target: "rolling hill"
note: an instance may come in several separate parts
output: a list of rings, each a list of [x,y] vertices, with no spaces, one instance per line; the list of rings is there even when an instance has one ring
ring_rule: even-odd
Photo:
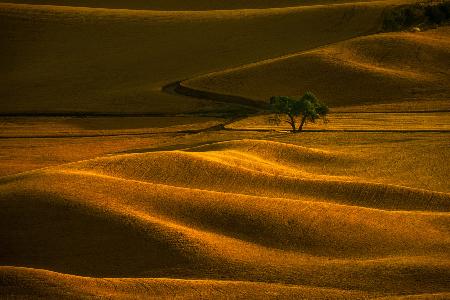
[[[165,10],[180,11],[211,10],[229,10],[236,9],[267,8],[290,7],[307,5],[328,4],[358,2],[357,0],[323,0],[319,1],[307,0],[252,0],[248,1],[236,0],[230,0],[226,1],[220,0],[193,0],[189,1],[171,0],[134,0],[130,1],[122,0],[48,0],[11,0],[7,3],[35,4],[46,5],[71,6],[82,7],[105,8],[119,8],[145,10]]]
[[[0,230],[0,298],[25,299],[174,299],[299,299],[445,299],[450,297],[450,193],[449,170],[450,92],[450,27],[444,25],[424,31],[379,32],[389,8],[418,1],[288,0],[165,0],[13,0],[0,3]],[[307,124],[307,131],[293,135],[280,126],[268,125],[265,111],[258,111],[272,95],[300,95],[309,89],[331,106],[330,124]]]
[[[79,162],[1,178],[1,237],[4,246],[0,255],[3,265],[23,266],[91,277],[165,277],[210,279],[204,288],[217,284],[227,289],[227,281],[216,284],[215,280],[234,280],[250,289],[246,281],[294,284],[306,295],[315,293],[315,287],[326,287],[325,293],[352,293],[375,296],[396,294],[400,285],[403,293],[412,294],[447,292],[446,276],[450,271],[447,261],[450,242],[448,215],[450,194],[384,183],[366,178],[339,174],[345,164],[351,171],[364,158],[339,152],[314,149],[276,142],[244,140],[231,142],[216,143],[173,152],[156,152],[120,155]],[[74,289],[84,293],[97,289],[102,292],[100,279],[88,279],[20,268],[1,268],[4,278],[14,277],[19,283],[56,281],[65,287],[55,292],[62,293],[66,289]],[[129,279],[118,283],[118,290],[134,289],[141,280]],[[142,279],[142,284],[152,289],[164,283],[157,279]],[[286,285],[276,285],[268,287],[283,293],[293,292]],[[180,281],[177,290],[190,282]],[[196,285],[201,283],[196,281],[192,288],[198,293]],[[383,269],[383,277],[379,277],[379,269]],[[204,171],[192,176],[199,168]],[[329,169],[323,169],[325,160]],[[88,285],[76,286],[85,281]]]
[[[450,27],[440,27],[439,29],[418,33],[386,33],[357,38],[316,49],[256,63],[195,78],[182,82],[184,86],[194,89],[241,96],[266,102],[273,95],[284,95],[297,96],[308,90],[312,91],[332,107],[344,107],[367,104],[379,104],[404,102],[407,106],[410,102],[427,110],[450,109],[447,99],[450,89]]]
[[[132,10],[29,5],[25,4],[0,4],[0,14],[2,70],[0,74],[2,81],[0,111],[5,114],[35,113],[182,113],[200,111],[229,110],[229,106],[203,100],[162,92],[162,87],[173,82],[224,69],[314,48],[376,31],[381,23],[381,15],[386,6],[397,2],[382,2],[356,3],[285,8],[187,12]]]

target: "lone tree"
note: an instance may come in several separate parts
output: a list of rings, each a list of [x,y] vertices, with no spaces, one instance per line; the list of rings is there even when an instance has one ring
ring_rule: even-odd
[[[320,118],[325,118],[329,111],[329,108],[325,104],[320,102],[315,95],[310,92],[306,92],[303,96],[298,99],[294,99],[286,96],[273,96],[270,100],[270,108],[273,113],[275,113],[275,117],[270,120],[278,124],[279,124],[283,121],[291,125],[293,133],[301,132],[305,123],[308,122],[314,122]]]

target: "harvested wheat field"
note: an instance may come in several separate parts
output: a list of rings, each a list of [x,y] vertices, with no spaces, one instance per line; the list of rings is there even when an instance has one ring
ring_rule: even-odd
[[[386,103],[405,102],[407,106],[411,102],[431,110],[450,110],[448,98],[450,91],[450,27],[440,27],[440,28],[419,33],[386,33],[360,37],[320,48],[252,64],[191,79],[185,82],[188,87],[226,94],[238,95],[263,101],[275,94],[297,95],[308,89],[314,92],[333,107],[342,107],[365,103],[373,105]],[[426,102],[430,102],[426,107]]]
[[[0,299],[446,299],[450,297],[450,12],[448,2],[322,0],[229,0],[168,0],[100,0],[13,0],[0,3]]]

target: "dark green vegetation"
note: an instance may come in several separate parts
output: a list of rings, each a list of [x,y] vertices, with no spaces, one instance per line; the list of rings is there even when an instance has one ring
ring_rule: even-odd
[[[272,112],[275,113],[275,117],[271,120],[278,124],[282,121],[288,122],[292,128],[292,133],[301,132],[305,123],[308,121],[313,122],[320,118],[325,118],[329,111],[329,108],[325,104],[320,102],[315,95],[310,92],[306,92],[301,98],[295,99],[284,96],[275,96],[270,98],[270,107]]]
[[[390,31],[395,31],[417,27],[427,28],[446,23],[450,20],[450,1],[439,2],[432,1],[424,3],[418,3],[411,5],[406,5],[397,7],[389,11],[386,15],[383,22],[383,31],[387,32]]]

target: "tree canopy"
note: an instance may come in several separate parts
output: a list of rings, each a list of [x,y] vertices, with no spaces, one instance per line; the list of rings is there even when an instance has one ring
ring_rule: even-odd
[[[329,108],[323,103],[319,101],[315,95],[310,92],[306,92],[303,96],[297,99],[285,96],[273,96],[270,100],[270,106],[271,110],[275,115],[274,121],[278,124],[283,121],[291,125],[292,132],[301,132],[305,123],[308,122],[314,122],[320,118],[325,118],[329,111]]]

